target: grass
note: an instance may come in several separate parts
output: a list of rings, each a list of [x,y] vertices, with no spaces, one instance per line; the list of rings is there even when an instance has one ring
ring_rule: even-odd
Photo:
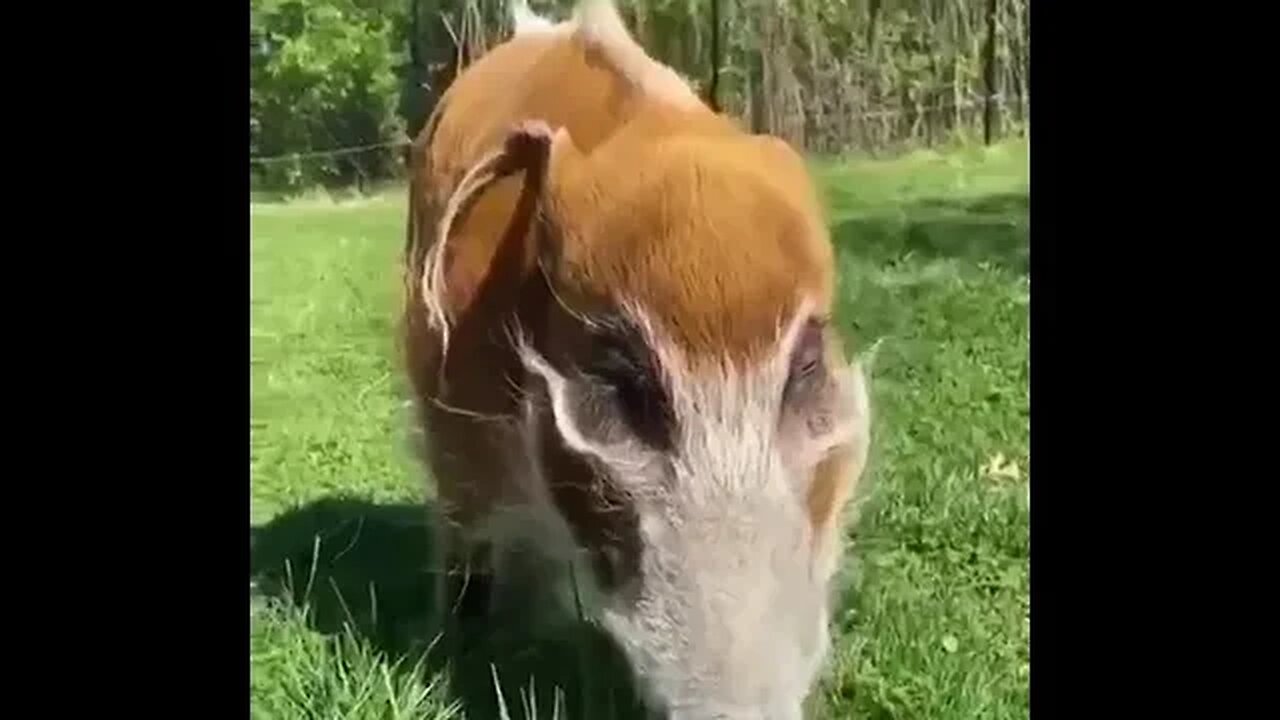
[[[817,165],[828,199],[840,266],[839,319],[858,348],[881,340],[872,371],[877,434],[855,528],[830,673],[813,698],[813,718],[1024,718],[1029,713],[1029,597],[1028,178],[1025,142],[984,150],[916,154],[893,161]],[[428,539],[421,478],[404,443],[406,417],[393,341],[404,212],[400,192],[352,202],[307,201],[253,206],[251,306],[251,519],[254,527],[251,584],[251,709],[260,718],[490,718],[496,715],[490,659],[516,680],[531,666],[550,673],[553,682],[583,679],[596,718],[625,715],[627,696],[612,689],[623,674],[617,667],[576,675],[579,664],[524,652],[538,643],[509,642],[478,658],[430,652]],[[539,675],[536,697],[542,716],[551,717],[547,681]],[[569,644],[599,642],[585,635]]]

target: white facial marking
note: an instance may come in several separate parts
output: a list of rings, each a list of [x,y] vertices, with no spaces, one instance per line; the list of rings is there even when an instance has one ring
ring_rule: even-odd
[[[680,718],[798,718],[801,704],[829,648],[827,592],[830,573],[814,570],[835,561],[829,547],[815,540],[806,500],[814,466],[832,449],[858,433],[866,405],[862,384],[837,377],[829,386],[840,391],[838,400],[822,395],[819,411],[831,414],[830,422],[816,424],[822,429],[794,440],[780,432],[791,355],[810,312],[807,304],[779,331],[774,354],[752,367],[726,362],[712,368],[696,370],[635,304],[623,306],[656,357],[675,420],[670,453],[630,441],[603,443],[577,425],[574,384],[526,347],[525,364],[546,381],[558,431],[569,447],[602,463],[617,486],[626,492],[639,518],[640,571],[621,591],[602,597],[601,620],[626,653],[638,677],[655,702]],[[787,408],[788,412],[804,414],[806,408]]]

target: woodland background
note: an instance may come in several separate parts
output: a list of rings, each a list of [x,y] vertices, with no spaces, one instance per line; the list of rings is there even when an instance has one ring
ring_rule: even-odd
[[[719,108],[740,118],[754,130],[776,133],[813,155],[886,155],[914,148],[997,140],[1025,133],[1029,123],[1029,0],[618,0],[626,22],[651,54],[676,68]],[[363,189],[401,177],[403,149],[457,72],[510,34],[508,0],[251,0],[250,154],[251,186],[255,191],[294,192],[316,187]],[[530,0],[533,11],[558,20],[567,17],[574,0]]]

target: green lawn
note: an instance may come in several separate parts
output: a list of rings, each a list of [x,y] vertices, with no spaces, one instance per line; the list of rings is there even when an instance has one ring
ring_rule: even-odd
[[[854,534],[831,671],[812,702],[815,718],[917,718],[924,720],[1025,717],[1028,713],[1029,653],[1028,155],[1025,142],[943,155],[924,152],[892,161],[817,165],[830,202],[833,235],[840,249],[840,318],[859,347],[880,339],[872,370],[877,433]],[[406,413],[393,344],[404,214],[402,193],[335,205],[318,200],[252,207],[251,356],[251,517],[254,529],[251,586],[251,705],[255,718],[403,718],[494,717],[488,664],[430,652],[428,543],[421,476],[407,452]],[[568,698],[590,696],[595,718],[624,714],[614,703],[619,673],[596,663]],[[566,660],[558,670],[542,656],[541,670],[566,678],[585,664]],[[510,643],[492,656],[518,661],[524,650]],[[457,668],[469,665],[484,678],[469,685]],[[551,717],[549,702],[539,697],[539,716]]]

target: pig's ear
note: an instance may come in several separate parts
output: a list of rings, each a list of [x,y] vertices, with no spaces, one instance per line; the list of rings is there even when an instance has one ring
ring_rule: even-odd
[[[821,573],[827,577],[835,569],[831,564],[837,556],[841,515],[863,472],[869,448],[871,417],[865,373],[861,361],[846,362],[837,336],[825,322],[812,318],[800,327],[790,348],[788,375],[784,388],[779,437],[784,455],[800,485],[796,488],[805,501],[815,540],[815,555]]]
[[[512,126],[501,146],[482,158],[467,171],[451,193],[435,228],[435,238],[424,262],[421,279],[422,297],[431,323],[447,332],[452,319],[445,284],[445,250],[456,220],[483,191],[497,181],[514,174],[524,173],[526,181],[539,196],[544,215],[550,217],[558,232],[551,234],[550,242],[559,244],[576,235],[569,220],[577,216],[573,211],[577,205],[572,192],[565,191],[564,187],[575,187],[574,178],[579,174],[575,169],[582,157],[565,129],[554,130],[543,120],[527,120]],[[543,254],[558,254],[558,247],[538,249]]]
[[[539,234],[538,256],[542,266],[556,276],[566,260],[570,262],[580,254],[589,221],[597,215],[602,195],[591,171],[591,163],[579,149],[567,129],[562,127],[554,131],[544,126],[537,131],[548,134],[538,137],[543,144],[541,169],[539,210],[541,215],[543,232]]]
[[[817,424],[829,430],[811,434],[809,452],[822,458],[813,469],[806,495],[810,519],[814,532],[816,566],[825,578],[834,574],[841,536],[842,516],[864,473],[870,445],[871,417],[866,378],[861,362],[856,360],[835,372],[831,390],[833,402],[828,410],[829,420]]]

